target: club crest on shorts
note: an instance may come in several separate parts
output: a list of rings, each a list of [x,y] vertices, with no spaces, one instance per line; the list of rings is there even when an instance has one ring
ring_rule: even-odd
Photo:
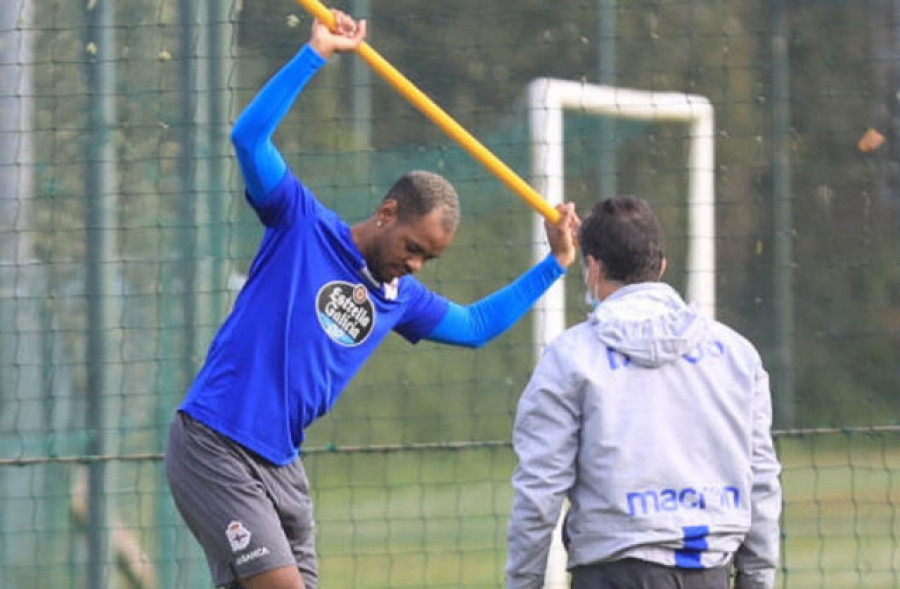
[[[351,347],[358,346],[366,340],[373,328],[375,317],[375,309],[365,285],[338,281],[326,283],[319,291],[316,298],[317,317],[323,329],[332,340],[341,345]]]
[[[226,528],[226,536],[233,551],[236,552],[245,549],[249,544],[252,534],[240,521],[231,521]]]

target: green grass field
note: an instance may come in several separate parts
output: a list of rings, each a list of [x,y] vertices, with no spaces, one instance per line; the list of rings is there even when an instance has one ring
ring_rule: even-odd
[[[512,494],[509,479],[515,464],[510,447],[496,443],[448,448],[340,449],[336,451],[308,451],[304,460],[314,492],[322,589],[376,588],[501,588],[506,554],[506,526]],[[846,588],[875,589],[900,588],[900,436],[896,433],[857,433],[778,438],[784,490],[783,556],[778,585],[781,589]],[[0,536],[0,586],[55,587],[64,586],[83,589],[86,569],[85,536],[77,505],[86,499],[78,484],[85,472],[79,464],[49,464],[1,469],[7,490]],[[112,508],[109,524],[118,539],[134,543],[130,564],[156,580],[142,587],[184,589],[209,586],[210,578],[202,553],[175,511],[162,477],[162,464],[156,459],[112,463],[107,474],[114,482],[107,496]],[[120,561],[109,586],[126,589],[140,586],[130,581]]]
[[[509,479],[515,461],[511,451],[505,447],[351,454],[318,452],[305,459],[315,491],[323,588],[370,587],[502,587],[506,527],[511,495]],[[858,587],[867,589],[900,587],[900,445],[896,436],[839,436],[779,439],[785,497],[782,569],[779,574],[779,587],[793,589]]]
[[[505,527],[511,496],[509,478],[513,465],[513,456],[509,448],[482,448],[461,450],[358,454],[354,455],[320,454],[307,458],[306,463],[315,491],[322,587],[497,587],[502,583],[505,554]]]
[[[782,477],[785,499],[783,531],[784,542],[782,586],[794,589],[818,587],[841,588],[857,587],[871,589],[900,587],[900,442],[897,435],[864,435],[839,435],[822,438],[811,437],[780,440],[779,448],[784,471]]]

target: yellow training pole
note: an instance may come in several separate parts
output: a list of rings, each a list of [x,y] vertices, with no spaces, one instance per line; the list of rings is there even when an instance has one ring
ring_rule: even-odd
[[[364,40],[356,50],[357,54],[404,97],[434,123],[539,213],[552,223],[558,222],[561,214],[546,202],[536,191],[457,122],[438,106],[378,53]],[[333,29],[335,25],[333,14],[318,0],[297,0],[313,17]]]

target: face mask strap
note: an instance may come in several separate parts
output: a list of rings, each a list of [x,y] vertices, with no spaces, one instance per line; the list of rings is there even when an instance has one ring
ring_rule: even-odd
[[[594,293],[589,282],[589,266],[586,261],[586,256],[582,256],[581,263],[581,267],[585,291],[584,296],[584,300],[588,307],[592,310],[598,306],[601,303]]]

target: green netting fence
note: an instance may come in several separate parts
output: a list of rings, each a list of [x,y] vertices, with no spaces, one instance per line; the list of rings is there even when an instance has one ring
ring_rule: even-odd
[[[260,238],[260,228],[245,204],[227,133],[235,116],[259,87],[306,39],[311,20],[289,0],[95,0],[84,2],[6,0],[0,4],[0,587],[202,587],[211,584],[202,555],[175,512],[162,476],[160,458],[170,418],[235,296]],[[716,314],[757,344],[772,377],[785,495],[781,587],[899,587],[898,475],[900,471],[900,265],[897,108],[900,83],[900,13],[892,2],[835,0],[477,1],[435,2],[346,0],[338,6],[371,19],[371,44],[525,179],[531,172],[525,89],[534,78],[547,77],[707,96],[716,112]],[[355,379],[335,411],[312,427],[304,453],[316,504],[323,587],[498,587],[502,584],[513,455],[508,443],[516,402],[534,363],[530,315],[502,337],[477,352],[391,338]],[[502,286],[530,265],[532,211],[352,56],[339,56],[317,76],[275,138],[294,170],[349,223],[365,218],[397,175],[415,167],[439,171],[456,183],[463,200],[463,226],[451,249],[422,275],[427,285],[464,303]],[[565,118],[565,191],[581,210],[601,196],[622,192],[649,198],[665,223],[672,261],[668,280],[684,290],[689,242],[685,128],[662,123],[630,123],[572,111]],[[567,277],[567,321],[583,317],[578,276]]]

